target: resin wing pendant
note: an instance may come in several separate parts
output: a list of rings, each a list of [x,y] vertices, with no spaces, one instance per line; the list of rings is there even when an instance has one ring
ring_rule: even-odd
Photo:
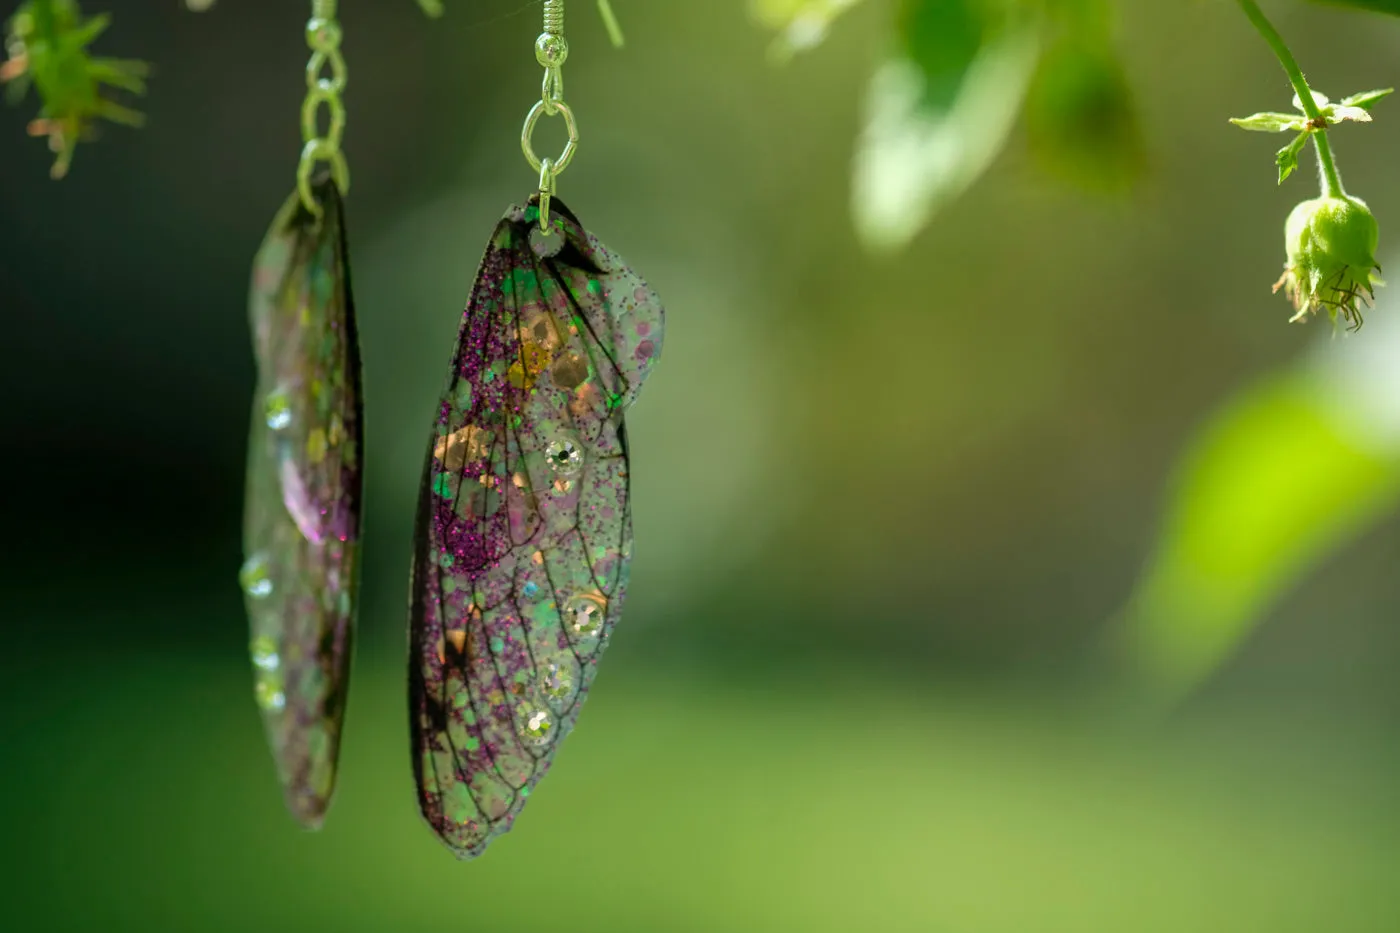
[[[409,681],[413,757],[422,814],[445,843],[464,859],[481,853],[492,837],[508,830],[576,719],[623,605],[632,546],[627,439],[623,417],[660,352],[664,312],[655,294],[554,198],[550,236],[541,236],[537,198],[504,216],[488,245],[464,316],[428,450],[419,501],[411,582]]]
[[[250,303],[254,348],[259,374],[251,427],[244,529],[245,563],[240,576],[250,623],[256,695],[290,812],[310,829],[320,825],[333,791],[346,696],[359,563],[363,446],[359,356],[340,194],[334,182],[324,178],[313,189],[324,215],[317,219],[294,194],[278,214],[255,260]]]

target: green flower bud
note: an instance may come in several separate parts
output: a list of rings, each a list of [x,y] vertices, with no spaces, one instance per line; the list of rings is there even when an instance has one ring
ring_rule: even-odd
[[[1302,202],[1293,209],[1286,222],[1287,263],[1284,274],[1273,289],[1283,288],[1297,310],[1291,321],[1304,320],[1308,314],[1324,309],[1333,322],[1340,314],[1353,330],[1362,324],[1360,309],[1363,300],[1368,306],[1374,298],[1374,286],[1382,283],[1375,275],[1379,270],[1375,257],[1378,241],[1378,224],[1372,213],[1361,199],[1346,196],[1318,198]]]

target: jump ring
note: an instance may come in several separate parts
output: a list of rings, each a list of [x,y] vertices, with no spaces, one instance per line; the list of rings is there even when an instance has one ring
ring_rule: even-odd
[[[302,130],[304,142],[309,142],[319,137],[318,124],[319,109],[323,104],[329,109],[330,121],[326,138],[333,146],[338,147],[343,135],[346,119],[345,106],[334,90],[324,84],[312,90],[304,100],[302,111]]]
[[[318,49],[314,51],[306,67],[306,83],[309,91],[321,86],[330,86],[338,93],[343,92],[348,82],[348,69],[342,55],[337,50],[328,53]],[[329,62],[331,73],[330,78],[323,78],[320,73]]]
[[[311,185],[311,175],[318,162],[330,162],[332,177],[343,196],[348,193],[350,180],[348,166],[344,153],[325,139],[314,139],[305,145],[298,168],[298,189],[303,205],[314,215],[319,218],[323,213],[323,209],[315,197]]]
[[[561,100],[553,102],[554,110],[564,118],[568,136],[568,140],[559,158],[553,161],[553,172],[556,176],[565,170],[574,156],[579,140],[579,134],[573,110]],[[549,112],[549,105],[543,99],[534,105],[527,116],[522,133],[522,150],[529,164],[537,171],[541,170],[543,164],[534,151],[532,140],[533,133],[541,116]]]

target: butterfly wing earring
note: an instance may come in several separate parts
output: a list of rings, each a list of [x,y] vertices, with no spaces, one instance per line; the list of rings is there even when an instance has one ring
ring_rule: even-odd
[[[432,829],[461,858],[479,855],[493,837],[507,831],[573,726],[621,612],[632,551],[629,450],[624,415],[661,350],[663,310],[657,296],[618,256],[603,246],[553,194],[557,177],[577,150],[578,134],[573,112],[563,100],[561,68],[566,56],[562,0],[548,0],[536,56],[545,69],[545,91],[526,121],[521,145],[540,178],[540,193],[506,213],[488,243],[463,317],[428,447],[418,506],[411,578],[409,684],[413,761],[421,811]],[[543,115],[563,117],[570,139],[558,161],[536,158],[530,136]]]
[[[363,450],[360,362],[342,203],[350,179],[340,145],[345,119],[340,95],[347,81],[334,0],[315,0],[306,35],[313,54],[307,70],[308,93],[303,109],[304,147],[298,173],[298,187],[277,215],[254,262],[250,314],[258,376],[250,439],[241,582],[250,624],[255,691],[289,810],[304,825],[313,829],[322,821],[333,791],[346,696],[358,582]],[[318,111],[329,108],[329,133],[318,134]]]

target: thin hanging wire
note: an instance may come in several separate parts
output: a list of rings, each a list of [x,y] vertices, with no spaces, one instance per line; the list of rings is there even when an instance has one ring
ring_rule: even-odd
[[[550,202],[555,193],[557,178],[568,166],[577,150],[579,134],[573,111],[564,101],[562,69],[568,55],[568,43],[564,36],[564,0],[546,0],[544,7],[544,30],[535,43],[536,59],[544,69],[541,99],[532,108],[527,116],[522,132],[522,150],[528,162],[539,174],[539,217],[541,230],[549,230]],[[540,116],[563,116],[569,139],[558,159],[541,159],[535,154],[532,138]]]
[[[348,71],[340,49],[342,34],[337,18],[337,0],[313,0],[311,17],[306,26],[306,41],[312,53],[306,69],[307,94],[302,106],[302,134],[304,146],[298,169],[298,189],[303,205],[316,216],[321,216],[323,210],[312,192],[311,181],[315,167],[321,162],[330,163],[333,178],[342,194],[348,193],[350,182],[348,165],[341,148],[346,119],[345,108],[341,96],[348,81]],[[320,112],[323,107],[328,111],[328,126],[324,136],[320,131]],[[322,75],[328,66],[329,76]]]

